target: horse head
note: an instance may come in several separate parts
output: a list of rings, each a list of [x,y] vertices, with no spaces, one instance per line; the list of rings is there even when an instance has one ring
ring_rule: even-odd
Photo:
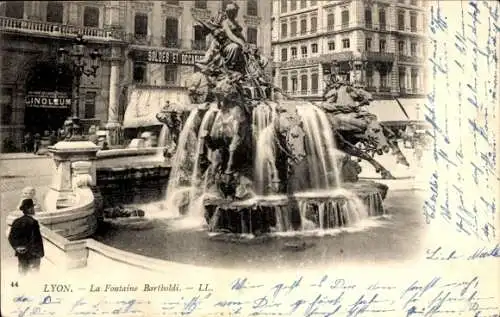
[[[359,103],[359,106],[367,105],[372,101],[374,100],[372,94],[364,89],[360,87],[353,87],[354,92],[351,92],[351,96],[353,97],[353,100]]]
[[[276,119],[277,125],[275,126],[278,137],[277,143],[283,148],[281,149],[293,162],[297,163],[303,160],[307,156],[305,138],[306,134],[301,120],[296,108],[294,109],[279,112]]]
[[[241,95],[241,91],[240,82],[243,76],[239,73],[226,71],[216,78],[215,83],[213,91],[218,101],[233,101],[238,99]]]
[[[388,141],[384,134],[383,128],[379,122],[375,121],[371,121],[367,126],[364,134],[365,138],[368,142],[367,143],[368,147],[371,147],[371,150],[375,151],[377,154],[382,155],[384,152],[387,153],[389,152],[390,148]]]

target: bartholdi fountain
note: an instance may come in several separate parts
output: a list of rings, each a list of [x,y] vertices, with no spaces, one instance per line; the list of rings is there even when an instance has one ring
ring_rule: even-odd
[[[200,71],[193,75],[189,90],[192,104],[184,105],[168,103],[156,117],[168,127],[176,148],[171,161],[171,167],[164,211],[165,216],[174,218],[179,217],[199,221],[207,226],[212,235],[228,234],[256,236],[269,233],[288,233],[319,232],[335,228],[349,226],[365,218],[384,214],[383,201],[388,189],[386,185],[356,179],[360,169],[350,156],[368,160],[386,179],[393,176],[374,160],[371,153],[382,154],[392,148],[400,160],[404,159],[395,142],[390,141],[390,132],[378,123],[375,116],[361,110],[361,106],[369,104],[372,95],[334,75],[325,95],[325,101],[318,106],[306,101],[290,98],[271,85],[264,72],[266,62],[255,47],[245,42],[236,21],[237,7],[229,5],[225,13],[208,21],[199,21],[205,28],[211,39],[211,45],[204,59],[197,64]],[[361,149],[355,144],[364,144]]]

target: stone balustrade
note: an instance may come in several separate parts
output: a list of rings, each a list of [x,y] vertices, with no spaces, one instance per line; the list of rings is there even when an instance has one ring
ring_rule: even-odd
[[[57,36],[63,36],[72,37],[79,33],[83,35],[85,38],[90,39],[121,40],[122,38],[120,32],[98,28],[68,25],[39,21],[19,19],[7,17],[0,17],[0,32],[12,31],[19,32],[26,32],[32,34],[39,34]]]

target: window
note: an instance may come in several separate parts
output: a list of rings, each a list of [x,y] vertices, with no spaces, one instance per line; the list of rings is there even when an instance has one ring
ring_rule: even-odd
[[[379,42],[379,51],[381,52],[385,52],[386,50],[386,40],[384,39],[380,39]]]
[[[284,75],[281,79],[281,88],[283,92],[287,92],[288,90],[288,78],[285,76]]]
[[[297,47],[292,47],[291,50],[291,58],[292,60],[297,58]]]
[[[379,22],[380,30],[382,30],[382,31],[386,29],[386,15],[385,10],[386,9],[383,8],[379,9]]]
[[[365,49],[366,51],[370,51],[371,50],[371,46],[372,40],[371,38],[366,38],[365,41]]]
[[[195,0],[195,8],[202,9],[207,9],[207,0]]]
[[[315,33],[317,30],[317,25],[318,19],[317,21],[317,16],[313,16],[310,21],[311,25],[310,27],[311,29],[311,33]]]
[[[140,13],[135,15],[134,26],[135,36],[138,37],[143,38],[147,36],[148,32],[148,16],[145,14],[140,14]]]
[[[398,44],[398,51],[400,55],[404,55],[405,43],[404,41],[399,41]]]
[[[405,27],[405,12],[403,10],[399,10],[398,13],[398,30],[403,31],[404,31]]]
[[[47,4],[46,22],[57,23],[63,23],[63,6],[62,2],[56,1],[50,1]]]
[[[287,36],[287,26],[289,25],[285,22],[281,24],[281,35],[283,38]]]
[[[292,88],[292,93],[296,93],[298,88],[298,85],[297,78],[298,77],[294,76],[291,78]]]
[[[411,0],[410,3],[411,5],[415,6],[419,5],[417,3],[417,0]]]
[[[301,77],[301,94],[305,95],[306,93],[307,95],[308,85],[308,79],[306,74],[302,74]]]
[[[198,25],[194,25],[194,39],[193,43],[192,48],[196,50],[206,50],[207,48],[206,38],[205,33],[202,26]]]
[[[146,81],[146,63],[142,62],[137,62],[137,61],[133,63],[133,81],[136,83],[142,83]]]
[[[388,88],[388,77],[386,72],[381,72],[380,75],[380,87],[384,88]]]
[[[318,53],[318,44],[314,43],[312,44],[311,45],[311,50],[313,54],[316,53]]]
[[[369,87],[373,87],[373,70],[370,66],[366,71],[366,86]]]
[[[300,31],[301,35],[302,35],[306,34],[307,30],[307,21],[304,19],[303,18],[300,22]]]
[[[85,96],[84,113],[84,118],[88,119],[89,118],[93,118],[95,117],[96,101],[96,92],[86,92]]]
[[[247,15],[252,16],[258,16],[258,5],[257,0],[247,0]]]
[[[177,0],[167,0],[167,2],[166,0],[167,4],[174,5],[178,6],[179,5],[179,1]]]
[[[298,0],[289,0],[291,5],[291,11],[293,11],[297,9],[297,3],[296,1]]]
[[[289,0],[281,0],[281,13],[286,13],[287,11],[287,1]]]
[[[329,31],[334,29],[334,13],[329,13],[327,16],[327,30],[329,30]]]
[[[343,10],[342,13],[342,28],[346,28],[349,27],[349,11],[347,10]]]
[[[89,7],[87,5],[84,9],[84,26],[89,27],[98,27],[99,25],[99,9],[95,7]]]
[[[287,48],[282,48],[281,53],[281,61],[287,61],[287,50],[288,52]]]
[[[417,17],[415,13],[412,13],[410,16],[410,24],[411,32],[417,32]]]
[[[247,32],[247,41],[248,43],[257,45],[258,30],[255,28],[248,27]]]
[[[1,119],[1,123],[5,125],[9,125],[12,124],[12,116],[13,112],[12,101],[12,89],[8,88],[2,88],[1,91],[0,99]]]
[[[405,69],[404,67],[400,67],[399,70],[399,85],[400,91],[404,92],[404,91],[406,87],[406,82]]]
[[[230,0],[221,0],[221,9],[224,10],[226,9],[224,8],[226,8],[228,4],[232,3],[232,1]]]
[[[308,51],[307,46],[302,46],[301,48],[301,52],[302,58],[307,58],[308,56]]]
[[[328,43],[328,50],[332,51],[335,50],[335,42],[333,41],[329,42]]]
[[[177,80],[177,66],[175,65],[165,65],[164,76],[164,77],[166,84],[171,84],[169,85],[176,84]]]
[[[306,8],[307,4],[307,0],[301,0],[300,3],[300,8],[302,9]]]
[[[411,46],[410,48],[411,52],[411,56],[417,56],[417,44],[413,42],[412,44],[411,42]]]
[[[312,94],[316,94],[318,93],[319,77],[318,73],[312,73],[311,76],[311,92]]]
[[[317,4],[317,0],[310,0],[310,6],[316,6]]]
[[[349,48],[350,48],[350,39],[346,38],[348,39],[344,39],[343,38],[342,43],[344,49]]]
[[[418,80],[418,71],[416,69],[412,69],[411,72],[411,87],[415,92],[419,89]]]
[[[291,29],[290,36],[292,36],[292,37],[297,35],[297,21],[295,20],[291,22]]]
[[[178,35],[178,23],[179,25],[177,18],[169,17],[166,18],[165,27],[166,32],[165,35],[165,46],[171,48],[175,48],[179,46]]]
[[[24,1],[7,1],[4,3],[5,7],[5,16],[8,17],[20,19],[23,19],[24,11]]]
[[[365,24],[366,28],[372,28],[372,13],[371,9],[365,9]]]

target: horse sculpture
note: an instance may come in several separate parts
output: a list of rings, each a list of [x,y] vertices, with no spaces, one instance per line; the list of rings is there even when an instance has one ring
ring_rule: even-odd
[[[205,141],[210,149],[214,150],[222,148],[223,161],[226,167],[224,173],[230,175],[236,171],[235,166],[235,156],[242,152],[244,146],[248,144],[248,140],[251,139],[249,116],[244,107],[244,100],[242,97],[242,90],[238,83],[241,78],[239,74],[235,73],[227,73],[217,79],[214,91],[219,109],[212,126],[211,131],[206,137]]]
[[[367,161],[374,166],[376,170],[384,178],[394,178],[390,172],[373,158],[375,154],[381,155],[388,152],[392,149],[393,154],[397,156],[397,162],[405,165],[409,165],[406,159],[399,148],[395,134],[388,128],[379,123],[376,116],[362,109],[361,107],[370,103],[373,99],[372,95],[368,92],[360,88],[354,87],[348,84],[340,82],[328,83],[324,96],[325,102],[317,105],[327,112],[329,120],[334,128],[338,147],[348,154]],[[363,146],[363,150],[356,146],[361,143]]]
[[[271,182],[269,190],[273,193],[290,193],[302,188],[301,181],[308,182],[302,177],[296,177],[297,168],[302,164],[308,162],[305,159],[307,155],[305,140],[305,133],[302,122],[298,114],[296,109],[279,109],[272,122],[267,128],[269,133],[269,139],[267,144],[270,145],[270,154],[267,158],[267,163],[269,168]]]

